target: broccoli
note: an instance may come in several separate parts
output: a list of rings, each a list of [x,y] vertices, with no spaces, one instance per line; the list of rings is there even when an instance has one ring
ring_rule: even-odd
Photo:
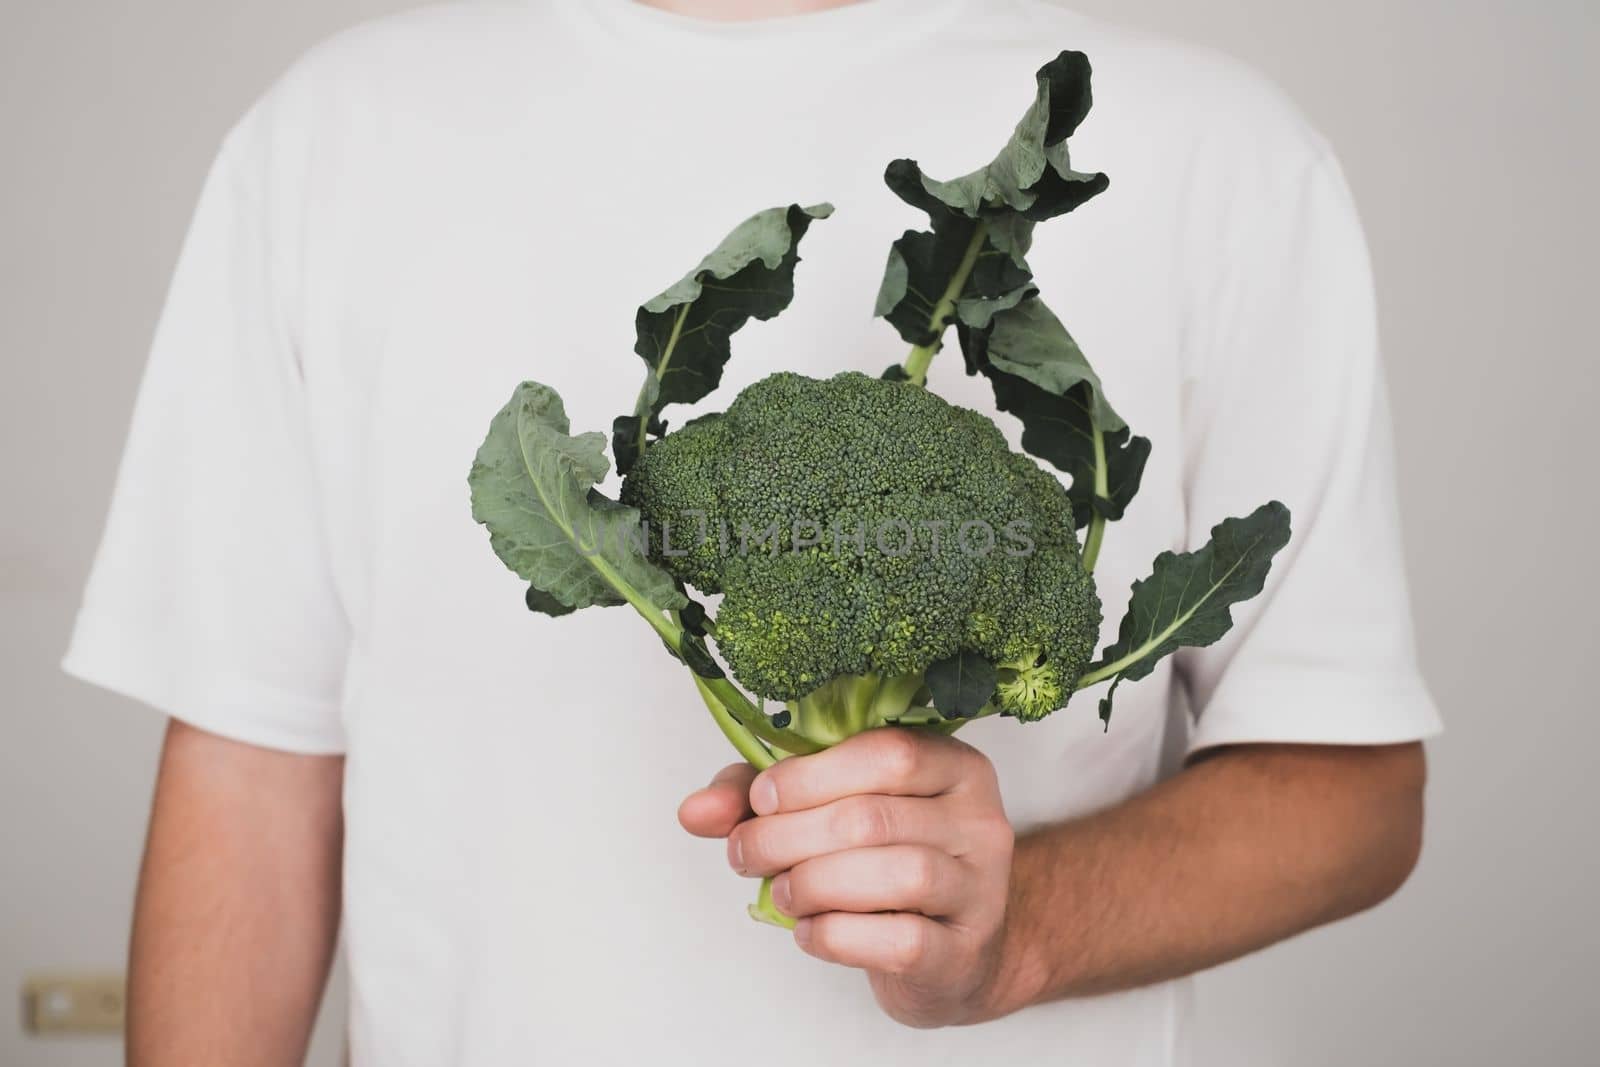
[[[637,309],[635,349],[647,370],[632,409],[613,420],[609,443],[623,482],[619,500],[598,491],[610,469],[602,433],[572,434],[560,396],[547,385],[524,381],[493,420],[469,474],[473,512],[502,562],[527,582],[526,605],[552,618],[589,606],[630,605],[684,666],[719,730],[756,767],[823,749],[865,729],[889,726],[950,732],[987,715],[1034,722],[1064,707],[1075,692],[1109,681],[1097,711],[1108,727],[1117,685],[1149,675],[1168,653],[1217,641],[1232,625],[1230,606],[1262,591],[1273,557],[1289,540],[1289,512],[1277,501],[1213,527],[1210,541],[1193,551],[1160,553],[1148,577],[1134,583],[1116,639],[1095,656],[1102,606],[1092,576],[1109,523],[1121,519],[1138,489],[1150,447],[1113,408],[1082,350],[1040,298],[1026,259],[1037,223],[1073,211],[1107,188],[1106,176],[1072,169],[1066,142],[1090,109],[1089,65],[1082,54],[1066,51],[1038,71],[1035,101],[992,164],[950,182],[931,179],[910,159],[888,165],[888,187],[930,221],[893,242],[875,308],[912,349],[880,378],[848,372],[824,380],[777,372],[743,390],[724,410],[669,431],[663,408],[704,399],[718,386],[734,334],[751,319],[771,319],[792,301],[800,240],[830,205],[776,207],[748,218],[682,279]],[[1023,454],[1013,453],[988,417],[947,402],[926,388],[929,369],[954,325],[966,370],[990,382],[998,409],[1021,420]],[[784,926],[765,883],[751,914]],[[714,612],[693,596],[721,597]]]
[[[641,510],[653,559],[676,579],[703,592],[725,596],[717,615],[717,644],[737,680],[760,697],[788,703],[795,729],[838,737],[905,716],[929,666],[965,650],[983,657],[1007,673],[994,702],[1001,712],[1032,721],[1061,706],[1092,656],[1100,622],[1100,601],[1081,563],[1071,520],[1071,501],[1062,485],[1025,455],[1012,453],[991,420],[912,384],[847,373],[823,381],[781,372],[745,389],[724,414],[698,419],[649,447],[622,485],[622,502]]]

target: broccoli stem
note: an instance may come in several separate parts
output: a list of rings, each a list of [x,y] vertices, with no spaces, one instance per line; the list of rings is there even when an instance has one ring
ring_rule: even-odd
[[[763,768],[777,761],[767,745],[792,753],[820,751],[822,747],[803,737],[773,727],[762,712],[725,678],[711,679],[703,678],[690,670],[696,686],[718,726],[740,754],[754,765]],[[667,612],[642,594],[599,554],[587,558],[590,564],[656,632],[669,648],[682,659],[686,633],[676,612]]]
[[[1144,651],[1137,651],[1109,664],[1104,664],[1089,671],[1080,677],[1074,687],[1074,692],[1079,691],[1108,680],[1112,678],[1132,663],[1142,657]]]
[[[1106,523],[1106,519],[1099,509],[1094,508],[1083,545],[1082,564],[1086,573],[1093,573],[1102,544]],[[1103,432],[1095,425],[1092,435],[1095,464],[1094,481],[1094,494],[1096,499],[1109,499],[1108,470]]]
[[[736,687],[725,678],[711,679],[701,677],[691,669],[690,673],[703,700],[719,728],[742,757],[760,769],[777,761],[768,746],[790,753],[818,752],[823,747],[802,736],[774,727],[762,712]],[[681,656],[686,632],[678,621],[676,611],[670,617],[636,591],[602,560],[595,558],[590,561],[611,583],[672,650]]]
[[[733,715],[719,697],[709,686],[707,680],[695,674],[694,681],[697,689],[717,725],[742,758],[760,771],[777,763],[777,757],[737,718]]]
[[[925,386],[928,368],[933,358],[942,348],[944,332],[980,255],[987,237],[987,223],[981,219],[975,223],[972,235],[963,257],[941,297],[930,313],[928,327],[936,336],[929,343],[913,347],[905,362],[904,367],[908,380],[919,386]]]
[[[762,743],[743,722],[731,713],[721,697],[713,687],[713,681],[694,675],[695,684],[714,720],[725,736],[744,759],[759,770],[763,770],[775,764],[779,758]],[[777,910],[772,900],[772,878],[762,878],[755,903],[748,906],[747,910],[752,919],[787,929],[794,929],[795,920]],[[755,717],[765,720],[757,709]]]
[[[908,711],[915,697],[924,684],[922,674],[908,674],[883,680],[874,696],[868,716],[874,724],[882,724],[898,719]]]
[[[870,675],[836,677],[800,699],[786,702],[792,721],[785,735],[796,734],[821,748],[829,747],[866,730],[887,725],[917,725],[905,718],[923,684],[922,674],[918,673],[889,677]]]
[[[726,679],[705,679],[695,674],[696,683],[703,685],[705,689],[739,725],[770,747],[794,754],[811,754],[822,750],[827,745],[790,728],[780,728],[772,725],[771,720],[736,687]]]
[[[825,746],[831,746],[867,728],[870,710],[879,688],[880,679],[870,676],[843,676],[830,680],[800,699],[788,701],[786,706],[791,716],[791,729],[813,741]]]
[[[655,366],[647,370],[646,378],[640,389],[635,406],[635,415],[638,419],[637,434],[637,450],[642,453],[647,443],[647,434],[653,405],[650,395],[650,386],[653,380],[658,383],[666,371],[679,340],[688,314],[693,305],[693,301],[684,304],[675,318],[673,326],[658,362]]]

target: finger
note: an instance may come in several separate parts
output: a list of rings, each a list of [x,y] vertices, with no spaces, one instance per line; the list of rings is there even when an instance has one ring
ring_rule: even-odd
[[[678,808],[678,818],[683,828],[695,836],[724,838],[742,821],[751,815],[748,800],[749,783],[756,773],[754,768],[744,763],[737,763],[724,768],[716,774],[709,785],[688,795]]]
[[[958,857],[969,852],[965,823],[950,810],[949,802],[939,798],[901,797],[858,794],[819,808],[750,819],[738,825],[729,836],[728,859],[735,871],[749,876],[771,876],[823,854],[902,844],[929,846]]]
[[[916,912],[929,917],[952,917],[965,910],[976,889],[976,875],[969,866],[939,850],[922,846],[898,845],[833,853],[807,860],[776,876],[771,888],[773,902],[783,913],[798,918],[833,911],[863,913],[894,911]]]
[[[956,934],[935,920],[905,911],[866,915],[847,912],[829,912],[799,920],[794,931],[796,944],[805,952],[820,959],[873,972],[908,978],[939,973],[955,955]]]
[[[880,728],[866,731],[818,754],[788,758],[761,773],[751,785],[752,808],[759,816],[817,807],[853,794],[874,793],[905,796],[934,796],[954,790],[970,775],[993,775],[987,761],[972,747],[952,738],[910,728]]]

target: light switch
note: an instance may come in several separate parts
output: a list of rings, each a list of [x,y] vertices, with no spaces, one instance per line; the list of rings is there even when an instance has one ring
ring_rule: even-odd
[[[23,989],[25,1025],[33,1033],[118,1033],[123,1029],[126,997],[125,978],[120,974],[35,975],[25,982]]]

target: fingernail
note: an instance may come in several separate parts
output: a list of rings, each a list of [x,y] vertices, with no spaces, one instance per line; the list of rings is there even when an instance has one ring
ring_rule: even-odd
[[[789,877],[788,873],[782,873],[774,879],[771,888],[771,897],[774,905],[785,914],[790,914],[791,899]]]
[[[813,920],[809,918],[802,918],[797,921],[793,931],[794,939],[797,945],[803,949],[808,947],[811,941]]]
[[[752,809],[757,815],[768,815],[777,812],[779,804],[776,786],[770,777],[764,774],[759,776],[753,781],[750,791],[750,801]]]
[[[742,853],[742,842],[738,836],[734,835],[729,837],[728,848],[728,860],[732,868],[739,873],[743,873],[744,869]]]

